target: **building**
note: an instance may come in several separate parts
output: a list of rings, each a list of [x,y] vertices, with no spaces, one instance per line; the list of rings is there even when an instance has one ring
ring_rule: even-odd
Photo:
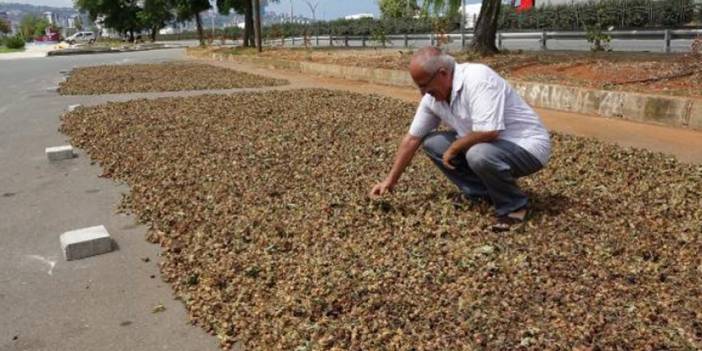
[[[343,17],[347,20],[356,20],[366,18],[374,19],[374,15],[371,13],[359,13],[361,14],[356,14],[350,15]]]
[[[81,19],[79,14],[75,14],[66,18],[66,28],[77,28],[77,24],[80,23],[82,24],[82,19]]]
[[[47,11],[43,13],[43,15],[50,24],[53,25],[59,26],[60,24],[60,16],[56,13],[49,11]]]

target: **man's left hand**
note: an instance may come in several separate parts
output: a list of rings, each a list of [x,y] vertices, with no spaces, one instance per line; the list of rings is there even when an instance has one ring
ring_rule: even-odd
[[[455,158],[460,152],[452,147],[450,147],[444,152],[442,160],[444,166],[449,169],[454,170],[455,166],[451,164],[451,160]]]

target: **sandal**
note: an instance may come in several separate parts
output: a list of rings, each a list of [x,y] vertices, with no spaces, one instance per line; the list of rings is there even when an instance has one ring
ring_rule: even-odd
[[[507,215],[497,217],[496,223],[493,224],[491,228],[493,232],[505,232],[511,230],[515,226],[522,224],[526,222],[530,216],[531,212],[529,209],[526,209],[526,212],[523,218],[519,218],[511,217]]]

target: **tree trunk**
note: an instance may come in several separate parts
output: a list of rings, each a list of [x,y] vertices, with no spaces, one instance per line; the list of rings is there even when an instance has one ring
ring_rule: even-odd
[[[245,17],[244,40],[244,47],[255,47],[254,34],[254,22],[253,3],[252,5],[253,0],[247,0],[245,10]]]
[[[151,30],[151,40],[152,42],[156,42],[156,38],[159,28],[157,27],[153,27]]]
[[[483,0],[482,7],[475,26],[474,33],[474,37],[471,44],[471,49],[476,52],[482,55],[490,55],[498,53],[499,51],[495,44],[497,28],[501,4],[501,0]]]
[[[251,28],[250,27],[249,22],[251,19],[251,12],[248,5],[251,3],[247,0],[247,4],[244,10],[244,29],[242,39],[242,43],[243,47],[249,47],[249,36]]]
[[[135,41],[134,33],[133,29],[130,29],[129,32],[129,42],[134,43]]]
[[[261,13],[260,0],[254,0],[255,22],[255,27],[256,45],[258,49],[258,52],[262,52],[262,44],[261,21]]]
[[[199,12],[195,16],[197,29],[200,46],[203,47],[205,46],[205,41],[203,28],[202,24],[202,20]]]

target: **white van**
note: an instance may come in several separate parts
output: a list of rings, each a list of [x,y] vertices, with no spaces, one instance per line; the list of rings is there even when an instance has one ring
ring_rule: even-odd
[[[83,43],[94,43],[96,38],[95,33],[87,31],[82,31],[74,34],[65,39],[65,40],[68,44]]]

